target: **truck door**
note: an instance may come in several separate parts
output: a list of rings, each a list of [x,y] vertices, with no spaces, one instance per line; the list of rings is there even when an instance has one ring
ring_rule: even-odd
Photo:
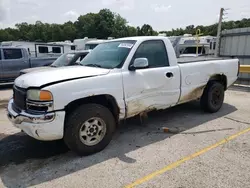
[[[13,80],[20,75],[20,70],[24,69],[29,68],[29,59],[22,49],[14,48],[3,48],[2,51],[2,56],[3,54],[2,61],[2,75],[4,80]]]
[[[180,94],[180,71],[178,65],[174,66],[170,66],[166,49],[164,42],[161,40],[151,40],[141,43],[136,51],[130,63],[131,65],[136,58],[147,58],[150,65],[146,68],[140,69],[133,71],[123,71],[124,86],[125,96],[125,101],[127,109],[127,117],[133,116],[141,112],[154,109],[163,109],[176,104],[179,98]]]

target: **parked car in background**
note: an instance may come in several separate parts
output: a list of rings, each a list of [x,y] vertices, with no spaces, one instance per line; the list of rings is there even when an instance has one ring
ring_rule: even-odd
[[[66,53],[62,55],[55,61],[49,66],[40,67],[24,69],[20,71],[20,75],[28,73],[35,71],[40,71],[49,69],[54,68],[65,66],[68,66],[79,65],[80,61],[91,51],[89,50],[86,50],[82,51],[77,51],[69,53]]]
[[[58,57],[46,57],[34,58],[30,57],[28,50],[26,48],[14,47],[0,47],[0,83],[10,83],[14,81],[20,74],[20,70],[27,68],[36,67],[47,66],[52,64],[57,58]]]
[[[154,110],[165,109],[180,104],[199,99],[202,108],[206,111],[212,113],[219,111],[223,104],[225,91],[236,81],[239,73],[239,60],[208,57],[190,57],[177,59],[173,46],[167,37],[148,36],[146,37],[133,37],[116,39],[100,44],[80,62],[81,66],[63,67],[23,75],[17,78],[13,88],[14,98],[9,101],[8,108],[8,117],[12,123],[32,137],[39,140],[56,140],[63,139],[68,147],[80,155],[87,155],[101,151],[109,144],[119,121]]]

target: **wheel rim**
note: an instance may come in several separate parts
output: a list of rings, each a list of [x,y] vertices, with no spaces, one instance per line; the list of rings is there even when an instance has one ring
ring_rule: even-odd
[[[104,137],[106,133],[106,123],[102,119],[97,117],[93,117],[84,122],[81,127],[79,133],[80,139],[82,143],[88,146],[92,146],[98,144]]]
[[[221,105],[222,100],[223,96],[221,90],[218,88],[214,88],[212,94],[211,101],[212,105],[216,107]]]

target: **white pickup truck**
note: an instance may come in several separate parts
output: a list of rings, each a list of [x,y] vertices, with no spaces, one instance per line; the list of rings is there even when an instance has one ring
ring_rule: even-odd
[[[101,151],[110,143],[117,124],[122,120],[154,110],[165,109],[183,103],[199,99],[204,110],[208,112],[217,112],[223,104],[225,90],[237,80],[239,69],[239,59],[201,58],[187,58],[177,59],[171,42],[166,37],[156,36],[135,37],[110,40],[99,45],[81,61],[79,66],[65,67],[25,74],[17,78],[14,85],[14,95],[8,105],[8,117],[12,123],[32,137],[39,140],[54,140],[63,139],[69,148],[80,155],[86,155]]]

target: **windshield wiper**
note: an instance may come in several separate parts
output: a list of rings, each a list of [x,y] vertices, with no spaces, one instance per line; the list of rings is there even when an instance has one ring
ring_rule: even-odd
[[[85,64],[87,65],[82,65],[85,66],[97,67],[101,68],[101,65],[95,64]]]
[[[49,66],[52,67],[56,67],[58,66],[52,65]]]

